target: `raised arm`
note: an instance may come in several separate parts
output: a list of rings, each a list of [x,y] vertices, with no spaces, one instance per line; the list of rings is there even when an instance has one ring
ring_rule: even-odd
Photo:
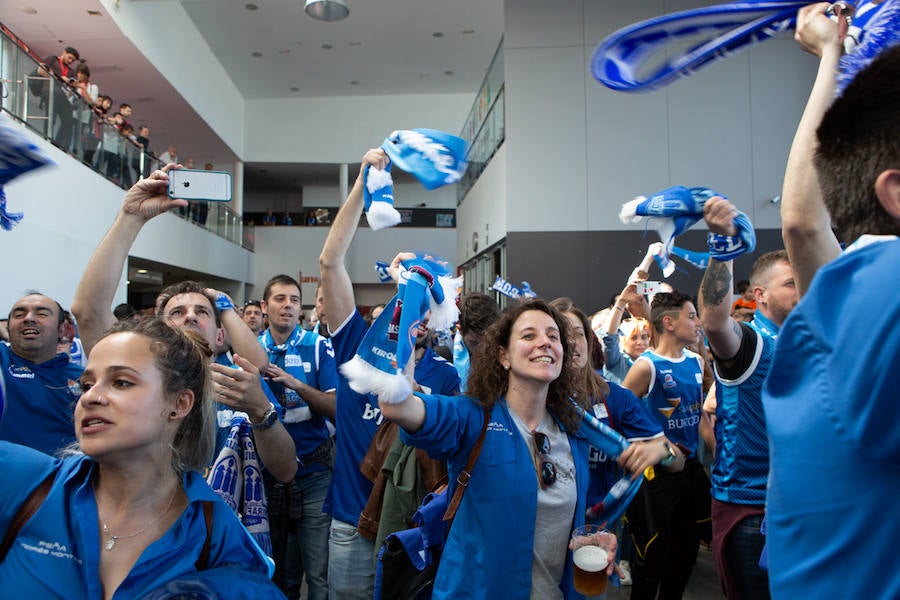
[[[265,372],[269,365],[267,352],[258,341],[256,336],[233,307],[234,303],[226,293],[212,288],[206,288],[206,294],[214,305],[218,305],[220,299],[227,300],[227,304],[231,304],[233,308],[220,309],[220,317],[222,325],[225,330],[233,352],[244,357],[256,366],[260,372]]]
[[[716,356],[726,360],[734,357],[739,350],[742,336],[742,330],[739,324],[730,316],[733,285],[732,261],[720,261],[715,258],[711,258],[701,283],[699,295],[700,319],[711,349]],[[715,197],[706,202],[704,209],[704,217],[711,232],[726,235],[735,235],[736,229],[733,222],[738,213],[733,204],[719,197]]]
[[[173,208],[187,206],[187,201],[167,197],[168,176],[166,171],[176,165],[170,164],[161,170],[154,171],[149,177],[138,182],[127,192],[120,210],[107,234],[97,247],[82,275],[73,300],[72,311],[77,320],[85,354],[88,354],[100,337],[115,321],[111,306],[129,251],[141,229],[149,220]]]
[[[803,296],[818,268],[839,256],[840,247],[830,227],[830,218],[822,200],[818,179],[813,163],[813,157],[817,147],[816,129],[834,97],[838,61],[842,53],[841,28],[824,14],[831,3],[824,2],[805,7],[799,11],[795,38],[803,48],[821,59],[815,81],[792,144],[785,172],[781,203],[782,231],[785,245],[793,270],[798,293]]]
[[[345,322],[355,309],[355,300],[351,280],[345,265],[345,259],[357,229],[364,204],[363,187],[363,174],[366,167],[370,165],[379,169],[384,169],[388,163],[388,158],[383,150],[377,148],[368,150],[363,158],[360,172],[346,200],[336,216],[327,236],[319,259],[321,284],[329,327],[336,327]]]

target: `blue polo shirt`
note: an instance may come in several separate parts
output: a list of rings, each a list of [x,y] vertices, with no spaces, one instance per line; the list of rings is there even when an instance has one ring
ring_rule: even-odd
[[[32,490],[51,472],[59,470],[47,497],[33,518],[24,525],[5,559],[0,565],[0,589],[5,597],[38,599],[64,597],[70,600],[89,600],[103,597],[103,589],[98,575],[101,548],[100,529],[92,481],[99,467],[90,457],[79,455],[60,460],[21,446],[0,442],[0,464],[4,465],[5,475],[0,481],[0,530],[6,530],[15,514]],[[212,501],[214,515],[208,569],[235,563],[247,570],[271,575],[271,567],[266,557],[231,510],[207,485],[198,473],[190,472],[183,475],[182,484],[189,500],[187,508],[163,536],[146,548],[114,595],[114,599],[139,598],[168,581],[196,571],[195,565],[207,537],[202,501]]]
[[[83,369],[69,361],[69,356],[62,353],[43,363],[33,363],[18,356],[5,344],[0,344],[0,367],[6,390],[5,413],[0,420],[0,439],[27,446],[46,453],[51,454],[75,441],[74,422],[74,408],[81,392],[79,381]]]
[[[651,379],[645,401],[666,435],[672,441],[682,445],[690,451],[690,457],[695,457],[699,439],[699,423],[703,399],[702,384],[702,360],[697,354],[685,349],[679,358],[673,359],[661,356],[649,350],[640,355],[637,360],[645,360],[651,364]]]

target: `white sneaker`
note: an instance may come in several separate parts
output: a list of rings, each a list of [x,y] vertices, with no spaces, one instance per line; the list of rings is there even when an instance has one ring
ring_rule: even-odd
[[[624,560],[619,562],[619,567],[623,574],[620,577],[620,586],[632,586],[632,578],[630,570],[630,565],[628,560]]]

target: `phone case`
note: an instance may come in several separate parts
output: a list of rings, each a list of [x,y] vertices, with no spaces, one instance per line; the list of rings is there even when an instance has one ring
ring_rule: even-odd
[[[170,198],[224,202],[230,201],[232,197],[232,178],[231,173],[222,171],[215,171],[180,169],[175,169],[168,172],[169,177],[168,194]]]

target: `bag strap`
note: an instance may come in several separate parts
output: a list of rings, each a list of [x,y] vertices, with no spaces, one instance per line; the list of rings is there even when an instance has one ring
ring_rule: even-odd
[[[213,501],[203,501],[202,504],[206,529],[206,537],[200,555],[195,563],[195,567],[197,571],[207,570],[210,552],[213,518]]]
[[[14,516],[9,527],[6,532],[0,545],[0,563],[4,560],[19,533],[22,528],[38,510],[45,500],[56,476],[58,470],[53,470],[27,498],[22,504],[17,512]]]
[[[490,408],[485,407],[483,425],[479,436],[470,453],[466,466],[459,474],[457,478],[457,485],[442,520],[452,522],[460,504],[471,477],[471,473],[476,463],[481,451],[490,418]]]

